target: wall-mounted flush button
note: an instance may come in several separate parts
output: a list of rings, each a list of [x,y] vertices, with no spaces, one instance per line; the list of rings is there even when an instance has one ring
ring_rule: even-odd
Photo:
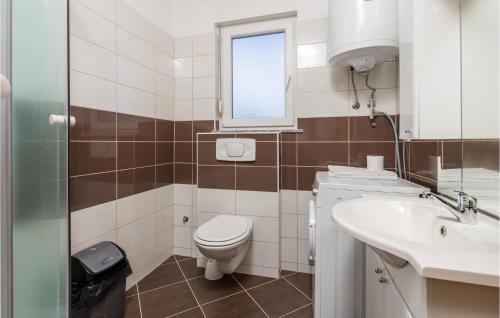
[[[218,138],[216,141],[216,159],[220,161],[233,161],[244,162],[255,161],[256,155],[256,143],[255,139],[243,138]]]

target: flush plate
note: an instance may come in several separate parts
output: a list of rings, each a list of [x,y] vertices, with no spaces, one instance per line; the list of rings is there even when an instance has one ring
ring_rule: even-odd
[[[243,138],[218,138],[216,141],[216,159],[220,161],[231,161],[246,162],[255,161],[256,155],[256,144],[255,139]]]

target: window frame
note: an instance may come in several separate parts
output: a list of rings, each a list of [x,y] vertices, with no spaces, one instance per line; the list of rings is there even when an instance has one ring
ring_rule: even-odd
[[[293,111],[294,93],[294,70],[295,60],[294,47],[295,43],[294,34],[294,30],[295,18],[291,17],[283,18],[225,26],[220,29],[221,49],[221,89],[222,111],[220,126],[221,130],[250,129],[256,130],[293,128],[295,124]],[[232,40],[235,38],[240,38],[277,33],[284,32],[285,40],[285,117],[275,118],[259,118],[233,119],[232,94],[233,85],[232,80]]]

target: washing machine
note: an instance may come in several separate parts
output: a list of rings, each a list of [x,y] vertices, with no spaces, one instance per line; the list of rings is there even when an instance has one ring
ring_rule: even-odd
[[[309,263],[314,266],[314,275],[313,284],[315,307],[314,318],[365,318],[364,306],[365,264],[365,247],[363,243],[354,239],[338,227],[333,221],[331,216],[332,208],[337,204],[343,201],[372,195],[416,197],[429,189],[403,179],[395,180],[372,180],[329,176],[328,172],[318,172],[315,177],[313,192],[313,199],[309,203]]]

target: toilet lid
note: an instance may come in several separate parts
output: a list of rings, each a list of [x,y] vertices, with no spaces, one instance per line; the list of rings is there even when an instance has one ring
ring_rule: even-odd
[[[233,240],[241,236],[247,232],[248,228],[248,223],[246,218],[238,216],[220,215],[222,216],[218,216],[204,224],[199,227],[195,235],[200,239],[204,241],[211,242],[223,242]]]

